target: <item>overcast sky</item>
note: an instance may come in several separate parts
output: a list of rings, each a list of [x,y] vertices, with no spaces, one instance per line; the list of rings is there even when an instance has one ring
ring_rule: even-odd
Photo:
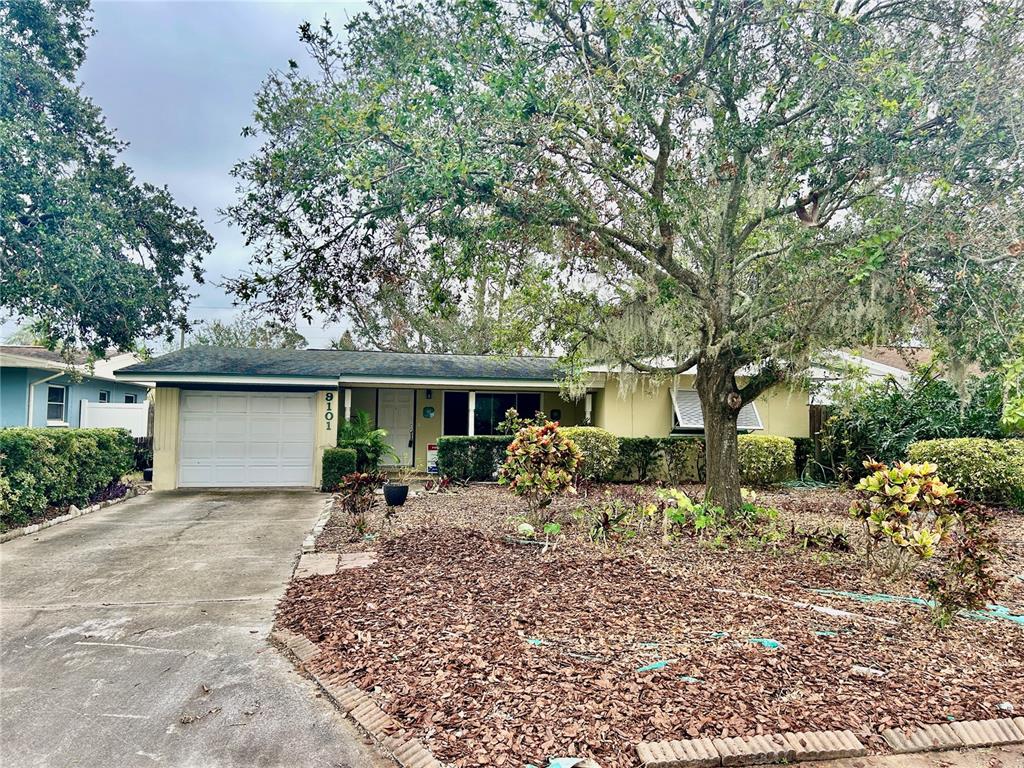
[[[270,70],[286,68],[289,57],[307,65],[296,31],[303,19],[317,21],[327,14],[338,30],[349,17],[366,8],[365,2],[290,2],[239,0],[204,2],[192,0],[93,0],[95,36],[89,42],[87,59],[79,74],[86,93],[95,101],[119,136],[131,144],[122,157],[141,180],[168,186],[179,204],[197,208],[218,245],[205,262],[207,285],[201,286],[190,319],[230,319],[237,311],[224,291],[212,284],[245,268],[250,257],[236,229],[228,227],[216,211],[235,200],[230,168],[257,148],[260,140],[240,137],[240,131],[249,121],[255,92]],[[339,328],[299,327],[312,346],[324,346],[339,334]]]

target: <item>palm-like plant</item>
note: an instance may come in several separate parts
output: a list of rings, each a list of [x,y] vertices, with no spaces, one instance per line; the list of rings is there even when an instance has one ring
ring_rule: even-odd
[[[337,446],[355,449],[357,457],[357,470],[363,472],[376,470],[385,456],[392,457],[397,461],[399,457],[387,441],[387,430],[373,427],[369,413],[358,409],[349,421],[342,421],[339,428]]]

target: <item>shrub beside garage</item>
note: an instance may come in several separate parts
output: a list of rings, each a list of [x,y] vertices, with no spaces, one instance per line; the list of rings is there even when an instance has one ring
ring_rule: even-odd
[[[72,504],[83,506],[117,482],[135,467],[135,445],[128,431],[121,429],[50,429],[12,428],[0,430],[0,524],[6,527],[19,525],[51,508],[64,509]]]
[[[339,447],[325,449],[323,453],[322,466],[322,478],[321,491],[332,491],[336,490],[344,476],[356,471],[357,463],[357,451],[352,448]]]
[[[944,482],[956,487],[962,496],[973,501],[1011,504],[1024,510],[1024,439],[951,438],[921,441],[911,444],[908,451],[909,460],[915,463],[930,462],[938,465],[938,473]]]

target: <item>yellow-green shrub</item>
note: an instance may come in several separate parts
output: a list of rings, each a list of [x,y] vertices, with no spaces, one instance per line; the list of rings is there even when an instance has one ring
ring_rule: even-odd
[[[915,463],[898,462],[891,467],[879,462],[864,462],[865,468],[871,473],[860,480],[854,488],[857,497],[850,507],[851,516],[864,524],[869,542],[868,556],[894,575],[906,572],[915,560],[931,559],[953,522],[952,506],[957,500],[957,490],[939,478],[937,465],[929,462]]]
[[[574,442],[582,454],[579,473],[585,480],[604,481],[611,479],[619,458],[619,438],[612,433],[602,428],[586,426],[561,428],[562,435]]]
[[[795,444],[790,438],[770,435],[740,435],[739,439],[739,459],[741,480],[744,485],[759,487],[774,485],[795,476]]]
[[[964,498],[981,502],[1009,503],[1024,508],[1024,440],[1018,439],[995,440],[982,438],[955,438],[930,440],[913,443],[909,448],[909,459],[914,462],[931,462],[936,464],[943,479],[958,489]]]

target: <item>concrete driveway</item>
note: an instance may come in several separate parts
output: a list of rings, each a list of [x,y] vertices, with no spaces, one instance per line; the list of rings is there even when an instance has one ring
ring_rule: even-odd
[[[290,576],[302,541],[321,509],[325,497],[308,491],[153,493],[0,546],[0,765],[27,766],[378,766],[388,765],[361,737],[267,641],[276,604]]]

